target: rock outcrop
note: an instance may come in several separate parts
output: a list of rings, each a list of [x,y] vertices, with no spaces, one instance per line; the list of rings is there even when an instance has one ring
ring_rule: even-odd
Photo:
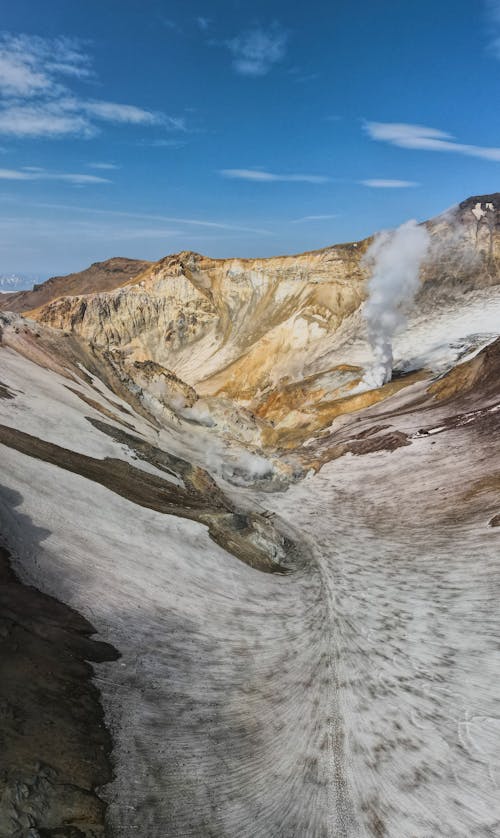
[[[111,780],[110,737],[104,726],[98,690],[92,683],[92,670],[88,661],[116,660],[118,653],[110,646],[91,638],[95,631],[88,621],[69,607],[27,585],[23,585],[10,567],[7,551],[0,547],[0,737],[2,753],[2,769],[0,779],[0,835],[11,838],[30,836],[72,836],[80,838],[105,838],[105,803],[95,790]]]

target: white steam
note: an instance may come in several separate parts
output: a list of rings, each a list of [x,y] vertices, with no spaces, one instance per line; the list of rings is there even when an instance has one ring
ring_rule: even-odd
[[[368,336],[373,351],[374,363],[365,373],[363,384],[370,388],[378,387],[391,380],[393,362],[392,343],[395,332],[406,323],[405,306],[410,303],[418,289],[420,266],[428,253],[430,245],[430,236],[426,229],[412,220],[402,225],[396,230],[379,234],[367,250],[364,260],[371,268],[371,275],[368,284],[369,295],[364,307],[363,313],[367,322]]]

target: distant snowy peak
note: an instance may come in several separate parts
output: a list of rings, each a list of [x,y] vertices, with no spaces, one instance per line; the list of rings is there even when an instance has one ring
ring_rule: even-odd
[[[0,293],[9,293],[24,290],[32,287],[34,283],[40,281],[40,278],[36,275],[16,273],[0,273]]]

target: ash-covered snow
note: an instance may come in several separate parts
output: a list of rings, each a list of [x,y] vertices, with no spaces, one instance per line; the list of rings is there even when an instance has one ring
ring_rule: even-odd
[[[496,640],[500,632],[500,617],[496,603],[500,594],[499,537],[487,529],[487,517],[480,506],[467,515],[454,511],[465,476],[468,486],[481,477],[484,466],[467,435],[416,439],[410,447],[361,457],[347,456],[324,466],[321,472],[277,495],[257,498],[289,525],[289,532],[306,540],[320,575],[330,617],[317,630],[331,659],[335,685],[332,695],[332,736],[338,718],[343,718],[343,776],[350,815],[347,826],[332,822],[330,835],[366,836],[380,833],[392,838],[450,836],[457,838],[496,835],[500,818],[500,700],[498,690],[500,666]],[[500,458],[500,443],[492,441],[489,457]],[[381,823],[378,833],[374,832],[374,822]]]
[[[470,292],[459,298],[441,305],[434,310],[417,311],[415,307],[409,314],[407,325],[395,334],[393,341],[393,368],[395,372],[408,372],[424,368],[437,374],[450,369],[458,361],[470,358],[500,335],[500,286]],[[319,356],[324,366],[327,358],[329,364],[352,363],[368,369],[372,363],[368,342],[362,338],[362,323],[358,312],[339,329],[332,347]],[[371,388],[367,382],[363,382],[355,391],[360,392]]]
[[[0,524],[21,578],[77,608],[122,655],[120,661],[96,666],[96,678],[114,740],[115,779],[103,792],[110,805],[110,827],[123,838],[178,836],[358,838],[384,834],[387,838],[484,838],[498,834],[500,821],[499,656],[499,528],[489,527],[491,492],[463,499],[500,455],[498,435],[480,444],[468,416],[450,433],[445,432],[446,407],[438,406],[428,424],[434,433],[418,434],[417,418],[404,410],[406,394],[400,391],[390,403],[400,430],[412,436],[410,446],[363,456],[346,455],[284,491],[272,493],[227,481],[223,489],[240,507],[273,516],[282,533],[300,545],[300,561],[287,575],[265,574],[247,566],[212,541],[205,525],[148,510],[89,480],[1,445]],[[92,426],[84,417],[101,415],[65,387],[69,384],[113,411],[111,400],[120,401],[100,382],[71,382],[2,347],[0,379],[16,396],[0,401],[0,422],[93,457],[118,457],[146,470],[148,465]],[[395,363],[440,371],[494,338],[500,331],[500,290],[488,288],[438,312],[410,316],[408,328],[395,337]],[[214,429],[187,423],[155,430],[139,415],[124,416],[146,440],[220,475],[228,458],[259,479],[265,466],[244,448],[219,437]],[[362,365],[368,357],[368,344],[344,330],[345,343],[324,350],[328,358]]]
[[[117,419],[133,420],[137,433],[151,435],[151,430],[147,422],[138,415],[123,414],[112,406],[114,402],[119,404],[121,400],[100,381],[98,391],[81,381],[72,381],[56,373],[30,362],[8,347],[1,348],[1,381],[15,393],[15,398],[7,402],[0,400],[0,422],[11,427],[73,451],[97,458],[113,457],[125,460],[140,469],[182,486],[182,480],[136,457],[129,448],[96,431],[86,417],[90,416],[121,428],[120,423],[103,416],[99,411],[82,401],[68,386],[92,399],[116,415]],[[93,378],[94,387],[98,380]]]
[[[396,369],[400,363],[407,370],[425,368],[438,372],[449,368],[458,361],[477,352],[500,335],[500,285],[493,288],[472,292],[461,302],[457,302],[433,313],[416,314],[411,318],[408,328],[400,333],[395,340]]]

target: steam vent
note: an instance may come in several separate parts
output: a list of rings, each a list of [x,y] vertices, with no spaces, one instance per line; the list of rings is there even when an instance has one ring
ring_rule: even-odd
[[[500,835],[500,610],[500,194],[472,196],[436,218],[359,241],[294,255],[259,259],[214,259],[186,250],[150,263],[116,258],[0,297],[0,585],[1,655],[0,700],[0,838],[492,838]]]

